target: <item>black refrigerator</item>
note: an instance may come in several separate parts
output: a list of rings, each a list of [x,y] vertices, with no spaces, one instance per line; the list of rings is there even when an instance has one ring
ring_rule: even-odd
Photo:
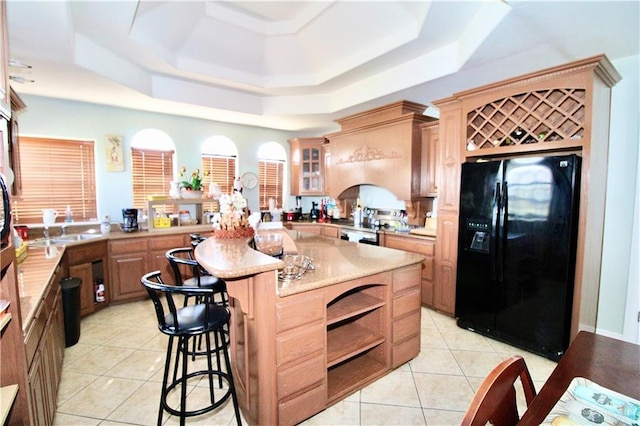
[[[572,306],[578,218],[581,157],[574,155],[565,156],[527,157],[494,161],[481,161],[462,164],[455,316],[459,326],[483,334],[557,361],[568,347]]]

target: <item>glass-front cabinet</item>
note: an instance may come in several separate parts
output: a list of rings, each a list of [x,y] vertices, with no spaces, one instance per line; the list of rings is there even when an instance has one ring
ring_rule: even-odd
[[[322,136],[317,138],[296,138],[289,140],[291,151],[291,195],[325,195],[325,190],[324,147],[326,143],[326,139]]]

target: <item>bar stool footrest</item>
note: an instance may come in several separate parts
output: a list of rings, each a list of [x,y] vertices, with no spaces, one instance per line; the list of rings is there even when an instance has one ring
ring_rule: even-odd
[[[220,371],[212,371],[202,370],[187,374],[186,379],[180,378],[167,386],[166,391],[162,393],[161,400],[162,405],[165,410],[172,415],[180,417],[180,416],[187,417],[197,416],[211,411],[219,407],[228,399],[232,396],[230,387],[226,388],[217,388],[221,391],[226,391],[223,395],[210,405],[196,410],[181,412],[181,411],[169,406],[166,400],[169,392],[184,381],[183,387],[189,379],[199,376],[208,376],[210,375],[220,377],[225,380],[228,386],[230,385],[228,373]],[[215,380],[213,376],[211,380]]]

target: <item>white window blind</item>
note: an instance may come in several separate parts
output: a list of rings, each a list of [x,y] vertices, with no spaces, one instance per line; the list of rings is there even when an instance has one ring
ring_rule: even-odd
[[[169,194],[170,183],[173,179],[173,150],[152,150],[148,149],[132,148],[132,168],[133,206],[135,208],[142,209],[147,207],[148,195]]]
[[[275,201],[276,207],[282,208],[283,202],[283,180],[284,166],[285,162],[280,160],[259,160],[259,173],[260,209],[264,211],[269,209],[269,199],[274,197]]]
[[[51,208],[59,212],[57,222],[64,222],[66,206],[71,206],[74,221],[97,220],[95,176],[94,142],[90,141],[67,140],[46,138],[19,137],[19,147],[20,177],[22,184],[21,195],[13,198],[13,209],[16,224],[42,223],[42,209]]]
[[[208,191],[210,183],[214,182],[218,184],[223,194],[230,194],[233,190],[233,183],[235,178],[236,160],[235,156],[225,156],[206,154],[202,154],[202,171],[208,171],[209,175],[203,177],[204,190]]]

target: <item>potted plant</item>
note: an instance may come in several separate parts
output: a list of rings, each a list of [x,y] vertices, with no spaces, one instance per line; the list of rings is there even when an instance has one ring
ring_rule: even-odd
[[[181,191],[183,198],[202,198],[203,194],[203,186],[202,184],[203,176],[208,176],[209,172],[205,171],[202,176],[200,169],[196,169],[189,175],[187,175],[186,167],[184,165],[180,172],[180,179],[181,177],[180,185]]]

